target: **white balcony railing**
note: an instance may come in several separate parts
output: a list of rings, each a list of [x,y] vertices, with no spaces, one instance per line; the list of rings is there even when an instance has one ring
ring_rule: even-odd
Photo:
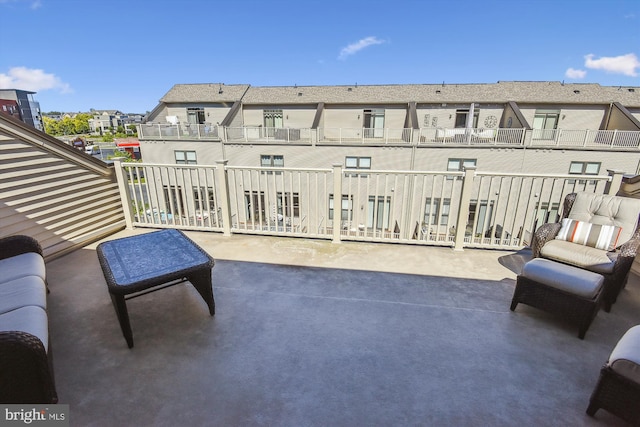
[[[137,125],[139,139],[147,139],[151,140],[160,139],[193,139],[212,140],[220,139],[219,134],[219,126],[208,124],[193,124],[187,123],[173,125],[175,124],[146,123],[148,124]]]
[[[138,163],[123,163],[117,160],[116,169],[124,206],[130,206],[127,219],[129,226],[154,227],[169,227],[235,233],[262,234],[331,239],[405,243],[450,246],[460,249],[467,247],[519,248],[530,244],[532,234],[540,223],[557,221],[566,194],[577,191],[616,193],[622,176],[506,174],[490,173],[470,169],[463,172],[382,171],[335,168],[329,169],[306,169],[231,167],[222,162],[214,166],[162,165]]]
[[[317,128],[267,128],[259,126],[229,127],[212,126],[204,124],[145,124],[138,127],[139,137],[143,140],[153,140],[162,139],[215,140],[236,143],[305,144],[386,145],[439,145],[516,146],[612,148],[636,151],[640,149],[640,131],[548,129],[498,128],[422,128],[418,129],[402,128]]]

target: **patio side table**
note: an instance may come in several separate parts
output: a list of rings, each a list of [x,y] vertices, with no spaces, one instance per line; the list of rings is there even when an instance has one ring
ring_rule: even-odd
[[[180,231],[172,228],[140,235],[122,238],[100,243],[97,248],[97,254],[122,331],[129,347],[133,348],[133,337],[126,304],[126,300],[188,281],[195,287],[207,305],[211,316],[215,315],[215,305],[213,293],[211,271],[214,265],[214,259]]]

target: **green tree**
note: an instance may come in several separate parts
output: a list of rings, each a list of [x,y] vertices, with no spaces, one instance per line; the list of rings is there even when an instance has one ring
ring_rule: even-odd
[[[74,120],[67,116],[58,122],[58,123],[60,134],[65,135],[75,135],[76,133]]]
[[[43,120],[45,131],[48,134],[54,136],[61,135],[60,129],[59,128],[58,121],[49,117],[43,116]]]
[[[123,158],[124,163],[125,162],[130,162],[132,161],[132,157],[130,153],[126,151],[115,150],[112,156],[109,156],[109,159],[119,158]]]
[[[105,132],[102,137],[102,141],[105,142],[113,142],[114,140],[114,135],[110,132]]]
[[[85,134],[90,132],[89,119],[93,118],[90,114],[78,113],[73,120],[76,134]]]
[[[127,124],[127,129],[131,130],[133,135],[133,136],[137,136],[137,126],[134,124],[129,124],[128,126]]]

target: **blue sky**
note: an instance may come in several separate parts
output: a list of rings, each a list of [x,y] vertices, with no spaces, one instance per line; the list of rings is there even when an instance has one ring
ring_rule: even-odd
[[[563,81],[574,83],[596,83],[609,86],[640,86],[640,0],[493,0],[475,1],[453,0],[392,1],[238,0],[109,0],[103,3],[80,0],[0,0],[0,87],[35,91],[43,111],[87,111],[91,108],[143,113],[154,108],[162,96],[176,83],[202,83],[249,84],[258,86],[438,83],[494,83],[498,81]]]

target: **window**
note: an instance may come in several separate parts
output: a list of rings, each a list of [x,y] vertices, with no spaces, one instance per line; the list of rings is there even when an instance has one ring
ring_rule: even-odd
[[[248,219],[253,219],[259,221],[267,218],[265,214],[266,210],[265,205],[265,201],[264,192],[256,193],[258,192],[253,192],[245,191],[245,204],[247,208],[246,214]]]
[[[560,110],[537,110],[534,117],[533,124],[533,139],[555,139],[555,132],[559,120]]]
[[[455,159],[449,158],[447,166],[447,171],[464,171],[465,168],[477,166],[477,159]],[[448,176],[447,179],[453,179],[453,176]],[[462,179],[459,176],[458,179]]]
[[[263,167],[284,167],[284,156],[282,155],[261,155],[261,159],[260,159],[262,168]]]
[[[371,157],[345,157],[345,167],[348,169],[360,169],[371,170]],[[347,174],[347,176],[359,176],[358,174]],[[360,176],[365,177],[368,176],[365,174],[360,174]]]
[[[493,226],[491,222],[493,218],[493,211],[494,201],[487,202],[487,200],[481,200],[478,204],[478,200],[471,200],[469,209],[469,213],[467,225],[467,231],[471,232],[475,223],[476,229],[476,237],[484,236]]]
[[[293,193],[285,192],[284,194],[281,192],[277,192],[277,211],[279,215],[283,215],[286,217],[299,217],[299,193]]]
[[[284,168],[284,155],[261,155],[260,160],[261,167],[275,167]],[[262,173],[272,174],[274,171],[263,171]],[[282,172],[277,172],[275,173],[279,174]]]
[[[176,150],[174,152],[176,164],[190,164],[194,165],[197,164],[196,153],[195,151],[180,151]]]
[[[425,210],[424,223],[434,225],[446,225],[448,224],[450,208],[450,198],[446,198],[441,202],[441,198],[433,198],[433,204],[431,198],[426,198]],[[438,222],[438,217],[440,218],[439,223]]]
[[[367,109],[369,110],[364,110],[363,118],[364,138],[382,138],[384,135],[384,127],[385,109]]]
[[[188,123],[193,124],[205,124],[205,113],[204,108],[200,107],[188,107],[187,110],[187,118]]]
[[[448,159],[448,163],[447,170],[450,171],[462,171],[466,168],[471,167],[475,167],[477,163],[477,159]]]
[[[469,113],[469,109],[458,109],[456,111],[455,128],[465,128],[467,121]],[[479,114],[479,110],[474,109],[474,113],[472,127],[477,129]]]
[[[590,175],[598,175],[600,169],[601,163],[599,162],[586,162],[572,161],[569,170],[569,174]]]
[[[179,186],[167,186],[163,186],[164,194],[164,200],[166,209],[168,213],[173,214],[180,214],[184,211],[184,207],[182,193],[182,188]]]
[[[284,128],[283,121],[283,111],[280,109],[265,109],[263,113],[264,126],[266,130],[267,136],[272,137],[275,135],[275,128]]]
[[[536,227],[549,222],[554,223],[559,220],[558,212],[559,208],[559,203],[552,203],[550,209],[548,202],[544,202],[535,208]]]
[[[210,210],[215,210],[215,200],[213,188],[209,187],[193,187],[193,195],[196,209],[201,211]]]
[[[353,196],[342,195],[341,210],[341,221],[351,221],[353,216]],[[329,220],[333,220],[334,216],[334,201],[333,194],[329,194]]]
[[[569,170],[569,174],[586,175],[598,175],[600,170],[601,162],[588,162],[572,161]],[[577,180],[569,180],[568,183],[571,184],[575,184]],[[584,184],[587,182],[584,180],[580,180],[578,184]],[[593,180],[588,183],[592,184],[596,184],[596,180]]]
[[[385,197],[381,196],[369,196],[368,205],[368,210],[367,227],[372,228],[375,226],[376,230],[389,229],[390,217],[390,210],[391,200],[390,196]]]

